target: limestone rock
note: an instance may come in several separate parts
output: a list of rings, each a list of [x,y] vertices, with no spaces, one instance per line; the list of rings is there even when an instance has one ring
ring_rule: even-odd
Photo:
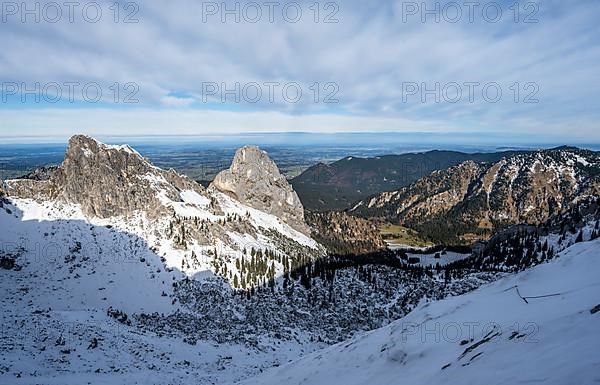
[[[156,216],[164,212],[164,206],[160,200],[161,194],[165,197],[176,201],[180,200],[178,191],[186,189],[196,191],[201,194],[204,190],[201,186],[173,171],[165,171],[157,168],[128,146],[114,146],[103,144],[88,136],[76,135],[70,139],[63,163],[46,178],[30,178],[7,182],[9,194],[17,196],[43,200],[48,199],[57,199],[65,202],[79,204],[84,214],[104,218],[119,215],[128,216],[137,210],[141,210]]]
[[[230,195],[243,204],[276,216],[295,229],[308,235],[310,231],[304,220],[304,209],[298,196],[276,165],[265,152],[254,146],[246,146],[237,151],[230,168],[218,174],[212,183],[213,188]]]

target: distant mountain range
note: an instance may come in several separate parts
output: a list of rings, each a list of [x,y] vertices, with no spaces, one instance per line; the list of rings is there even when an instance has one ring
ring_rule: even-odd
[[[357,201],[378,193],[395,190],[408,185],[436,170],[442,170],[459,164],[468,160],[475,162],[496,162],[503,158],[525,153],[521,151],[510,151],[491,153],[466,153],[454,151],[442,151],[436,150],[420,153],[410,153],[398,155],[388,155],[370,158],[347,157],[330,164],[318,163],[291,180],[291,184],[297,192],[305,208],[315,211],[344,210],[352,207]]]

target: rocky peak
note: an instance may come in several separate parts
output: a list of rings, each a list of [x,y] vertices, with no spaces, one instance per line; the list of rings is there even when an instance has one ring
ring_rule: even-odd
[[[147,193],[145,186],[132,179],[139,175],[143,175],[151,169],[151,165],[147,162],[136,152],[127,146],[108,146],[84,135],[76,135],[70,139],[63,164],[59,168],[52,179],[58,197],[70,202],[81,204],[85,213],[100,217],[106,217],[120,213],[127,214],[136,209],[143,209],[147,203],[144,198]]]
[[[127,145],[107,145],[85,135],[76,135],[70,139],[63,163],[46,178],[21,179],[8,182],[8,195],[39,200],[56,200],[79,205],[86,216],[105,218],[120,216],[130,217],[137,212],[145,212],[149,218],[155,219],[171,215],[176,206],[183,215],[190,215],[195,202],[201,202],[200,209],[209,209],[217,213],[220,209],[214,199],[213,191],[207,192],[202,186],[173,170],[167,171],[154,166],[137,152]],[[238,150],[230,169],[219,174],[213,184],[214,192],[226,194],[246,206],[274,215],[296,230],[308,236],[310,231],[304,220],[304,210],[296,193],[267,154],[256,147],[245,147]],[[186,206],[190,212],[186,214]]]
[[[121,215],[128,216],[136,211],[144,211],[154,217],[164,212],[165,208],[161,198],[180,202],[179,190],[192,190],[201,194],[205,191],[200,185],[172,171],[164,171],[154,166],[137,152],[127,145],[107,145],[85,135],[76,135],[70,139],[63,163],[47,178],[35,178],[19,180],[9,182],[9,193],[16,196],[38,199],[57,199],[65,202],[79,204],[84,214],[104,218]]]
[[[61,167],[63,171],[73,168],[79,168],[87,166],[93,166],[105,169],[110,169],[118,173],[123,173],[129,171],[134,171],[130,168],[143,169],[147,169],[152,167],[140,154],[127,145],[107,145],[85,135],[74,135],[69,141],[64,161]]]
[[[255,146],[247,146],[237,150],[230,168],[218,174],[211,185],[218,190],[231,196],[243,204],[276,216],[297,230],[305,234],[309,234],[309,229],[304,220],[304,210],[298,196],[286,179],[280,172],[277,166],[266,153]]]

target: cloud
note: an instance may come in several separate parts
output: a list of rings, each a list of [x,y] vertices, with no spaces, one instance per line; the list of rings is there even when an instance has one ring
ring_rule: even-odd
[[[169,107],[180,107],[178,108],[184,107],[188,107],[194,103],[196,99],[188,97],[164,96],[166,97],[161,98],[161,101],[162,105]]]
[[[257,111],[245,112],[210,110],[182,109],[115,109],[96,108],[92,109],[46,109],[1,111],[3,125],[14,127],[18,135],[29,136],[38,135],[67,137],[76,133],[83,133],[100,136],[121,135],[126,132],[130,135],[193,135],[234,134],[246,132],[325,132],[332,133],[337,132],[384,131],[424,131],[435,132],[448,131],[450,127],[441,122],[415,121],[393,118],[362,116],[350,116],[331,114],[312,114],[292,115],[275,111]],[[11,136],[9,132],[3,131],[0,136]],[[29,115],[30,119],[21,119],[25,115]]]
[[[600,133],[589,131],[600,116],[600,87],[597,64],[600,60],[600,26],[597,22],[600,6],[597,1],[564,2],[552,0],[537,3],[537,8],[529,9],[522,2],[516,23],[511,1],[496,2],[503,8],[503,17],[496,23],[485,21],[479,8],[471,24],[465,14],[458,23],[428,19],[424,24],[419,14],[406,17],[406,1],[384,1],[373,3],[352,0],[337,3],[339,8],[326,9],[323,1],[317,16],[309,7],[315,2],[300,2],[304,14],[298,23],[285,22],[278,7],[272,24],[265,15],[256,23],[221,22],[221,14],[212,15],[203,23],[203,2],[182,0],[168,3],[140,2],[135,24],[115,23],[108,7],[114,2],[102,1],[104,16],[100,22],[19,23],[13,19],[1,24],[0,79],[13,82],[98,82],[106,88],[115,83],[122,85],[131,82],[138,85],[140,102],[132,106],[106,104],[109,109],[142,109],[170,116],[184,113],[195,116],[204,114],[220,100],[219,95],[202,104],[203,84],[210,83],[224,84],[229,89],[239,84],[274,82],[299,84],[304,94],[300,102],[290,103],[278,92],[274,100],[228,102],[218,108],[236,112],[223,118],[232,119],[230,126],[244,124],[250,129],[264,123],[257,112],[288,116],[291,122],[298,115],[314,116],[324,114],[345,122],[405,121],[434,129],[440,125],[470,131],[483,127],[504,129],[511,124],[527,122],[526,127],[510,127],[511,130],[526,129],[533,134],[545,133],[546,127],[564,123],[563,133],[568,136],[566,125],[600,140]],[[456,103],[429,97],[425,103],[420,99],[424,90],[455,83],[462,85],[466,82],[498,83],[503,91],[502,99],[492,104],[485,100],[479,89],[473,102],[463,99]],[[525,86],[530,83],[536,85],[538,103],[530,104],[522,102],[533,90]],[[322,101],[333,89],[324,89],[326,83],[334,84],[336,103],[327,104]],[[406,83],[419,85],[419,92],[406,100]],[[20,106],[19,111],[24,122],[37,120],[25,112],[29,106]],[[320,21],[333,12],[338,23],[313,22],[316,15]],[[4,132],[18,133],[17,127],[2,122]],[[426,1],[427,9],[435,8],[436,1]],[[524,23],[527,16],[537,19],[538,23]],[[131,10],[121,10],[119,17],[123,18]],[[584,128],[573,122],[585,121]],[[247,119],[236,120],[244,113]],[[71,116],[62,109],[55,111]],[[346,124],[355,128],[361,124]]]

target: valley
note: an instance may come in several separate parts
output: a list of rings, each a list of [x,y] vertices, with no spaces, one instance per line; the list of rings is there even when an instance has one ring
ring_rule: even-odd
[[[418,249],[432,247],[435,245],[420,238],[417,232],[411,229],[398,225],[387,223],[383,224],[379,225],[378,229],[387,244],[389,248],[414,248]]]

